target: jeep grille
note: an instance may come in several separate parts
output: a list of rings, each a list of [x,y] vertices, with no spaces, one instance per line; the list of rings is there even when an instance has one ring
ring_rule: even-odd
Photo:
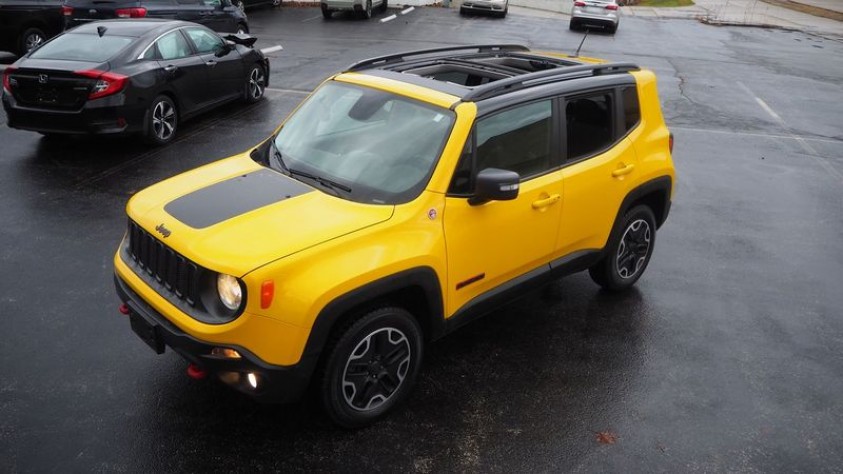
[[[193,306],[198,298],[199,267],[195,264],[170,248],[135,223],[130,220],[128,233],[129,239],[128,254],[141,270],[178,298]]]

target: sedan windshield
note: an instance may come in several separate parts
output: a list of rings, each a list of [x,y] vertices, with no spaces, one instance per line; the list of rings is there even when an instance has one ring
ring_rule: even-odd
[[[425,186],[437,161],[454,121],[453,112],[383,91],[330,81],[314,93],[284,125],[274,141],[282,164],[292,176],[307,182],[329,187],[334,194],[358,202],[382,204],[396,204],[406,202],[416,197]]]
[[[37,59],[47,59],[99,62],[106,61],[132,42],[136,38],[109,35],[101,37],[97,35],[67,33],[54,39],[32,53],[30,57]]]

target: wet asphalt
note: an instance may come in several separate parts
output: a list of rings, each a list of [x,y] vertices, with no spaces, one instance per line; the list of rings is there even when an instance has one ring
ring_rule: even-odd
[[[388,420],[354,433],[335,429],[310,401],[288,406],[259,405],[213,381],[194,381],[185,376],[186,364],[172,352],[158,357],[134,335],[117,309],[110,260],[126,226],[122,207],[134,192],[169,176],[249,148],[263,138],[321,79],[354,61],[379,54],[425,47],[484,42],[524,43],[538,49],[574,51],[580,38],[560,19],[510,15],[505,19],[463,18],[445,9],[420,9],[389,23],[343,19],[323,23],[316,8],[251,10],[252,29],[263,47],[281,43],[286,50],[273,55],[271,87],[266,100],[253,106],[231,105],[184,125],[177,142],[163,149],[148,149],[132,139],[50,140],[0,125],[0,317],[4,335],[0,350],[0,472],[252,472],[256,471],[417,472],[758,472],[841,472],[843,453],[843,228],[843,43],[797,32],[708,26],[692,21],[624,18],[616,36],[590,34],[582,50],[585,55],[636,62],[657,72],[664,114],[676,138],[674,154],[679,180],[670,217],[658,235],[653,261],[634,290],[618,295],[602,293],[585,274],[570,276],[507,306],[429,347],[416,392]]]

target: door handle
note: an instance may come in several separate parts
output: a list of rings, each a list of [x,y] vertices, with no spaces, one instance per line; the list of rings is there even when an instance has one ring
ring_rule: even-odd
[[[537,210],[545,208],[555,203],[561,199],[561,195],[555,194],[546,198],[535,201],[532,204],[532,208]]]
[[[618,168],[612,172],[612,177],[620,177],[626,175],[630,173],[634,170],[634,164],[628,164],[620,163]]]
[[[165,72],[172,76],[174,76],[178,69],[178,67],[174,65],[167,65],[164,69]]]
[[[217,62],[214,60],[209,60],[205,62],[206,66],[211,67],[213,67],[217,65]]]

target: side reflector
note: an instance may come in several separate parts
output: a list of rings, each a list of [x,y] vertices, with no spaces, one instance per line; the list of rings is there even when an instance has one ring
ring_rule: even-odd
[[[270,307],[272,303],[274,296],[274,280],[267,280],[262,283],[261,290],[261,308],[266,309]]]
[[[208,374],[205,370],[201,369],[197,364],[189,363],[187,370],[187,375],[191,378],[196,380],[200,380],[206,378]]]
[[[128,315],[130,314],[130,310],[128,306],[124,303],[119,306],[118,309],[119,312],[124,315]]]
[[[674,136],[672,132],[670,132],[669,137],[669,150],[672,155],[674,144]]]

